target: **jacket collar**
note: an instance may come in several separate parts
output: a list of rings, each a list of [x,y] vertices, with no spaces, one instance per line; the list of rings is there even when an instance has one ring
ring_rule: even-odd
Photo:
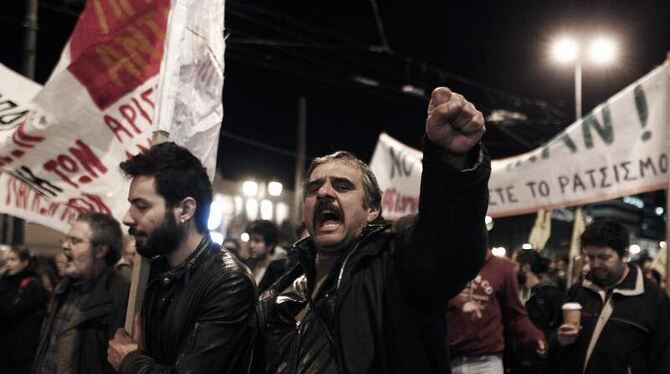
[[[645,292],[644,283],[644,278],[642,272],[638,266],[629,266],[629,271],[626,277],[613,288],[612,293],[615,294],[620,294],[623,296],[635,296],[643,294]],[[582,286],[600,295],[602,300],[604,301],[607,290],[600,287],[587,278],[582,281]]]
[[[328,278],[337,277],[335,283],[330,287],[339,286],[344,275],[344,266],[351,269],[361,257],[377,254],[384,246],[363,246],[363,244],[378,233],[391,228],[391,224],[387,222],[375,222],[367,224],[358,239],[348,248],[342,251],[335,266],[333,268]],[[308,283],[308,289],[312,289],[315,276],[316,276],[315,262],[316,256],[316,248],[311,237],[306,237],[294,244],[289,251],[289,255],[295,255],[298,261],[305,270]]]
[[[215,250],[212,246],[212,242],[209,235],[204,235],[204,237],[193,252],[180,264],[174,268],[170,268],[166,258],[163,256],[158,257],[152,261],[152,265],[156,262],[156,271],[157,269],[159,279],[163,280],[167,279],[171,281],[177,280],[183,277],[186,277],[186,284],[189,281],[191,272],[206,258],[205,253]]]

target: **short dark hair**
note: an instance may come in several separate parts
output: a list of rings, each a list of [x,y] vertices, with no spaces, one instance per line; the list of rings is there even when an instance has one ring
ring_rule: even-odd
[[[523,249],[518,252],[516,256],[516,260],[521,266],[527,264],[529,265],[531,270],[534,274],[539,275],[546,273],[549,269],[550,260],[540,255],[536,250],[530,249]]]
[[[250,223],[245,231],[250,235],[257,234],[264,238],[265,246],[272,250],[278,243],[279,230],[277,226],[272,222],[268,220],[257,220]]]
[[[630,242],[629,231],[620,223],[613,219],[606,218],[597,220],[587,226],[580,238],[582,248],[589,245],[604,247],[609,247],[615,251],[622,258],[625,254]]]
[[[91,230],[91,236],[90,241],[92,247],[104,245],[108,247],[108,251],[104,261],[110,266],[114,265],[120,258],[123,239],[122,231],[119,222],[109,215],[97,212],[81,212],[76,220],[87,223]]]
[[[374,208],[379,210],[379,217],[381,217],[381,201],[382,193],[374,174],[368,165],[349,152],[343,151],[338,151],[322,157],[315,158],[311,163],[305,175],[303,189],[303,201],[306,196],[306,185],[309,181],[311,175],[315,168],[323,164],[334,161],[345,161],[355,166],[361,171],[364,190],[364,195],[363,208]]]
[[[29,263],[31,259],[31,255],[29,249],[25,247],[12,247],[11,246],[10,251],[15,253],[19,260],[23,262],[25,261],[29,261]]]
[[[120,164],[120,168],[128,177],[145,176],[151,176],[155,178],[155,185],[157,192],[166,200],[166,207],[171,208],[175,207],[186,197],[193,197],[197,204],[196,211],[194,217],[196,227],[199,232],[204,234],[208,230],[207,226],[212,198],[212,187],[206,171],[199,159],[194,156],[189,150],[172,142],[166,142],[152,146],[145,154],[139,154]]]

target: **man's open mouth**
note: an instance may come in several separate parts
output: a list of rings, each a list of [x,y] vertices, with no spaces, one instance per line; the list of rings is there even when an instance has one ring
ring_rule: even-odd
[[[343,216],[342,211],[338,208],[332,205],[328,204],[318,204],[314,218],[314,228],[320,228],[339,225],[343,221]]]

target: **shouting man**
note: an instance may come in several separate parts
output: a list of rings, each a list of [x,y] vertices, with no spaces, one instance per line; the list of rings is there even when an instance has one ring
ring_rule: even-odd
[[[111,364],[122,373],[169,372],[212,373],[241,373],[250,365],[252,342],[255,324],[254,312],[255,290],[252,278],[247,269],[235,257],[212,242],[207,229],[207,223],[212,196],[212,189],[204,167],[188,150],[173,143],[163,143],[154,146],[147,152],[122,163],[120,168],[132,178],[128,199],[131,205],[123,221],[130,227],[129,233],[135,237],[137,253],[152,259],[150,277],[142,307],[141,324],[135,331],[142,332],[131,338],[125,330],[119,329],[109,345],[108,358]]]
[[[381,218],[381,191],[369,167],[349,153],[340,151],[313,161],[306,175],[304,189],[304,219],[309,235],[293,247],[300,262],[261,295],[258,306],[262,339],[265,348],[257,357],[266,372],[299,373],[443,373],[449,370],[446,325],[446,301],[476,275],[484,258],[487,242],[484,220],[488,199],[487,183],[490,172],[489,162],[478,143],[485,131],[483,116],[470,102],[445,88],[437,88],[432,95],[425,127],[423,171],[418,215],[404,219],[392,226]]]

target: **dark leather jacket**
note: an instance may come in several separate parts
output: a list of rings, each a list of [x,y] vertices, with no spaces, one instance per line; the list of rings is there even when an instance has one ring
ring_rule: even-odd
[[[177,372],[200,373],[246,373],[250,365],[255,322],[254,304],[257,293],[249,270],[237,258],[213,243],[206,237],[192,254],[178,267],[170,269],[164,257],[152,260],[150,278],[143,304],[142,316],[145,348],[129,353],[121,364],[120,373],[168,373]]]
[[[309,237],[299,242],[292,248],[300,263],[261,295],[257,304],[263,350],[257,353],[258,365],[267,373],[449,373],[446,319],[446,301],[463,288],[464,284],[476,275],[484,259],[487,238],[484,223],[488,200],[487,183],[490,170],[488,160],[480,160],[476,169],[460,172],[444,162],[438,149],[429,143],[425,149],[419,215],[398,221],[394,226],[381,222],[368,225],[357,242],[342,254],[315,298],[311,298],[315,275],[315,249]]]

